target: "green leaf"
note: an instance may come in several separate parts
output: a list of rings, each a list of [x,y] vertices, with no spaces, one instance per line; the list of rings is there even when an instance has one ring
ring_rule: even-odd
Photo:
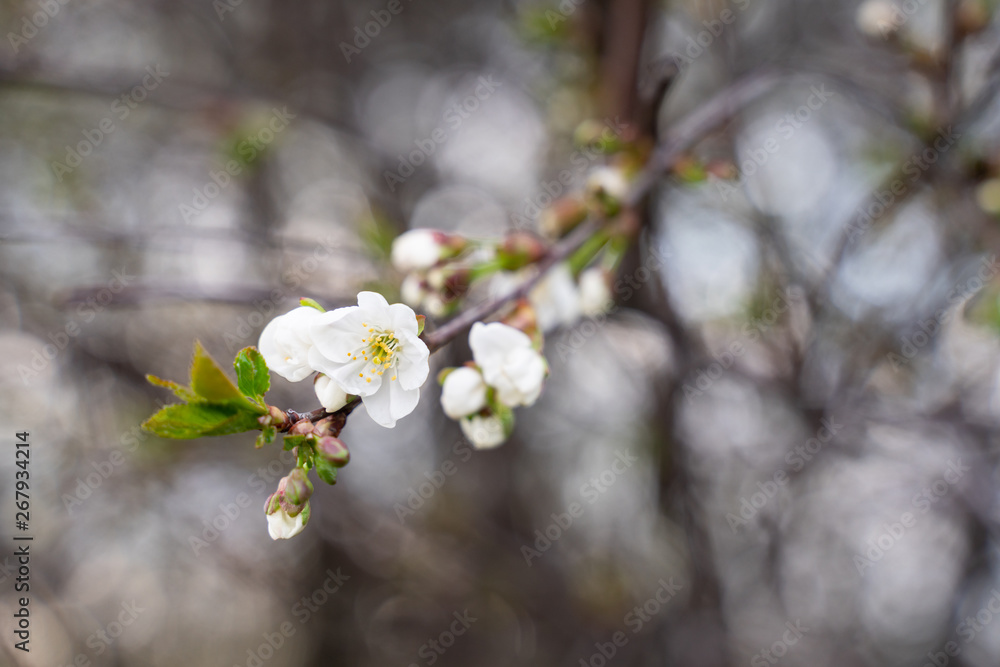
[[[322,456],[315,456],[315,467],[318,477],[326,483],[332,485],[336,483],[337,469],[333,464]]]
[[[270,377],[267,365],[261,353],[255,347],[246,347],[238,353],[233,363],[237,374],[238,389],[243,395],[263,406],[263,398],[270,387]]]
[[[301,297],[300,300],[300,306],[306,307],[310,307],[315,309],[322,313],[327,312],[318,302],[313,299],[306,297]]]
[[[426,323],[426,316],[422,315],[418,315],[416,316],[418,328],[418,336],[422,334],[424,330]]]
[[[166,380],[150,374],[146,376],[147,381],[156,386],[166,388],[170,390],[178,397],[187,402],[194,401],[198,399],[197,395],[188,387],[184,386],[172,381]]]
[[[264,414],[268,411],[262,406],[247,401],[236,386],[213,359],[209,356],[200,343],[196,343],[195,351],[191,371],[191,387],[201,400],[211,403],[221,404],[230,403],[248,410],[252,410],[259,414]]]
[[[257,438],[255,446],[259,448],[271,443],[275,440],[277,433],[276,427],[272,426],[267,426],[262,429],[261,433]]]
[[[146,431],[165,438],[182,439],[191,439],[204,436],[224,435],[254,430],[260,427],[255,414],[236,405],[224,404],[190,403],[167,406],[163,408],[143,424],[142,428]]]
[[[300,446],[305,442],[306,438],[304,435],[292,435],[284,437],[283,448],[286,451],[290,451],[294,448]]]

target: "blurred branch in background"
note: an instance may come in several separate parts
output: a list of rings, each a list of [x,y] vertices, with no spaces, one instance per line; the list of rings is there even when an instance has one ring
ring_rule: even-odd
[[[825,2],[732,0],[536,2],[227,2],[141,3],[0,3],[8,50],[0,54],[0,198],[0,413],[9,433],[30,428],[37,456],[35,651],[23,657],[3,643],[10,664],[583,665],[996,665],[1000,659],[1000,628],[989,605],[997,587],[997,428],[1000,423],[1000,284],[995,263],[1000,184],[996,4],[985,0]],[[477,452],[440,412],[437,388],[428,383],[417,411],[386,432],[357,410],[343,432],[352,444],[351,472],[314,503],[309,535],[272,544],[260,509],[289,464],[288,453],[252,449],[242,437],[168,444],[136,429],[162,397],[141,383],[144,373],[183,378],[195,338],[221,359],[257,342],[262,326],[307,295],[335,308],[370,288],[397,302],[403,277],[388,261],[392,239],[405,228],[434,227],[479,239],[538,228],[552,202],[578,193],[600,167],[617,168],[630,179],[622,220],[637,238],[614,273],[611,311],[563,321],[548,334],[549,384],[501,450]],[[537,304],[551,284],[542,270],[517,287],[499,280],[467,295],[469,314],[427,326],[437,370],[470,358],[461,332],[513,292]],[[588,150],[588,139],[616,119],[630,148],[623,159]],[[267,402],[309,410],[316,402],[311,389],[275,380]],[[591,231],[585,224],[551,251],[543,270],[570,256]],[[5,583],[0,606],[16,608]],[[13,572],[0,556],[0,582]],[[485,76],[492,92],[476,97]]]

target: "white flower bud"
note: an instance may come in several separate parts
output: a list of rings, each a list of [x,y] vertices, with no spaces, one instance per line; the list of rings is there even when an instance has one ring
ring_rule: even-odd
[[[614,200],[619,201],[623,200],[628,193],[628,183],[620,169],[609,167],[598,167],[589,174],[586,183],[586,189],[590,192],[597,195],[604,195]]]
[[[280,507],[272,513],[267,515],[268,530],[271,540],[288,539],[302,532],[308,521],[310,510],[307,503],[306,508],[293,517],[288,514],[285,509]]]
[[[868,0],[857,8],[856,19],[858,28],[866,35],[873,38],[884,38],[895,33],[905,19],[895,4],[887,0]]]
[[[348,401],[348,395],[339,385],[326,375],[322,374],[318,374],[314,382],[314,390],[322,406],[329,412],[335,412],[345,406]]]
[[[487,387],[480,372],[468,367],[460,367],[450,372],[445,379],[442,389],[441,404],[446,415],[453,419],[458,419],[480,411],[486,404],[486,395]]]
[[[411,273],[406,276],[401,285],[401,297],[404,303],[414,308],[419,307],[427,294],[428,293],[424,286],[422,278],[419,275]]]
[[[441,260],[443,248],[441,241],[442,233],[435,230],[425,229],[413,229],[402,234],[394,240],[391,251],[391,262],[398,270],[406,272],[430,269]]]
[[[503,443],[506,439],[503,425],[499,417],[492,415],[485,417],[474,415],[460,420],[460,425],[463,432],[476,449],[492,449]]]

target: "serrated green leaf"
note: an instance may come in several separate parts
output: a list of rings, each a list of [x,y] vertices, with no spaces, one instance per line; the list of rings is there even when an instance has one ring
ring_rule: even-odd
[[[263,398],[270,387],[270,377],[267,365],[261,353],[255,347],[246,347],[238,353],[234,361],[234,367],[236,371],[238,388],[243,395],[263,406]]]
[[[178,397],[187,402],[196,401],[198,397],[189,387],[184,386],[172,381],[166,380],[150,374],[146,375],[146,380],[155,386],[166,388],[170,390]]]
[[[191,439],[204,436],[224,435],[254,430],[260,427],[255,414],[236,405],[224,404],[191,403],[168,406],[161,409],[142,425],[143,429],[158,436],[175,439]]]
[[[191,371],[191,387],[201,400],[209,403],[218,404],[230,403],[246,411],[252,411],[258,414],[266,414],[267,410],[261,405],[249,402],[216,362],[209,356],[200,343],[196,343],[195,351]]]
[[[320,455],[315,458],[315,467],[318,477],[324,482],[331,485],[336,484],[337,471],[337,467]]]
[[[260,448],[271,443],[275,440],[277,433],[277,429],[273,426],[266,426],[258,436],[255,444],[256,448]]]

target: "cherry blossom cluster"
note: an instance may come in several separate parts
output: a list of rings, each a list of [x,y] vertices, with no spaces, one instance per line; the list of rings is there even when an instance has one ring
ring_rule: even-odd
[[[480,322],[473,325],[469,337],[469,343],[475,360],[462,367],[445,369],[439,377],[442,383],[441,406],[450,418],[458,420],[463,432],[476,447],[482,449],[496,447],[508,438],[513,427],[512,409],[519,406],[530,406],[539,398],[548,369],[547,362],[537,349],[531,337],[510,325],[498,322],[486,324]]]

